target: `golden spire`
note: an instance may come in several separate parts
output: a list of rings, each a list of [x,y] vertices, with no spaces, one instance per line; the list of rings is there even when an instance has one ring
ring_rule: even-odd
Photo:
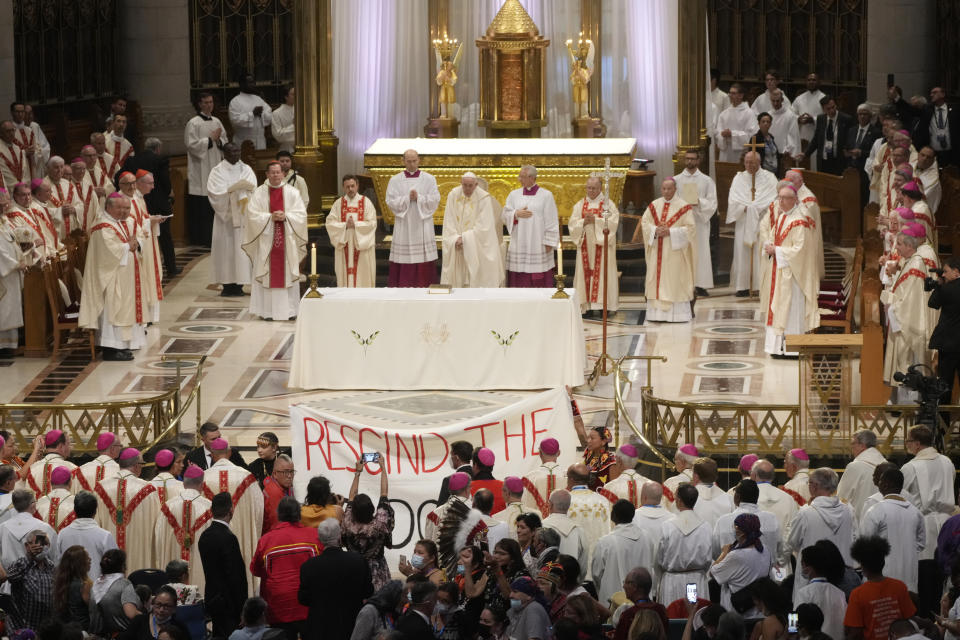
[[[506,0],[485,32],[488,37],[500,37],[535,36],[539,35],[539,30],[532,19],[518,0]]]

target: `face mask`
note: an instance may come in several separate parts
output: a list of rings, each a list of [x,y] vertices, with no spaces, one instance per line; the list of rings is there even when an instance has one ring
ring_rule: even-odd
[[[411,556],[410,561],[411,566],[415,569],[420,569],[424,566],[425,562],[424,557],[421,555],[415,554]]]
[[[510,603],[511,609],[516,610],[514,611],[520,610],[523,606],[523,602],[519,599],[511,598]]]
[[[457,573],[458,575],[462,575],[465,573],[465,569],[464,565],[458,563],[457,568]]]
[[[481,637],[489,637],[492,633],[492,625],[481,623],[479,623],[479,630]]]
[[[413,602],[412,593],[408,592],[407,594],[407,598],[408,602],[412,604]]]
[[[434,609],[434,614],[439,616],[443,616],[449,611],[449,607],[446,603],[437,602]]]

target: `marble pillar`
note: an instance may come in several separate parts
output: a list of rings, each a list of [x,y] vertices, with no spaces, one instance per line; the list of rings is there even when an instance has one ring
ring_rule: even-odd
[[[867,53],[865,63],[867,67],[867,100],[873,103],[884,104],[887,100],[887,75],[893,73],[895,84],[902,88],[904,100],[919,93],[929,99],[929,89],[939,81],[936,76],[937,62],[937,3],[929,0],[870,0],[867,12]]]
[[[125,0],[120,14],[121,20],[118,36],[119,43],[120,83],[130,97],[141,105],[142,113],[143,138],[157,136],[163,143],[163,152],[170,155],[185,154],[183,135],[185,123],[196,113],[190,101],[190,56],[188,0]]]

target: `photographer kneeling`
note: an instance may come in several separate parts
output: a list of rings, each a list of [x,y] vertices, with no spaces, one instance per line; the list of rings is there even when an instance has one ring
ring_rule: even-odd
[[[927,278],[927,287],[932,289],[928,302],[928,307],[941,310],[939,321],[932,334],[929,343],[929,349],[937,349],[937,372],[939,377],[947,383],[948,388],[940,402],[949,403],[954,380],[960,367],[960,258],[952,257],[945,261],[939,279]]]

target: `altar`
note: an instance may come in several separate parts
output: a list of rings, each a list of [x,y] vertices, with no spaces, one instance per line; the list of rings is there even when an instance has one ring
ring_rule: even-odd
[[[475,390],[494,389],[526,390],[583,385],[586,360],[583,324],[574,290],[567,299],[552,299],[553,289],[458,289],[448,294],[432,294],[424,289],[379,288],[375,289],[321,288],[322,298],[303,298],[298,314],[288,387],[298,389]]]
[[[415,149],[420,155],[420,168],[435,176],[441,196],[441,203],[434,216],[434,224],[442,225],[444,204],[449,191],[459,185],[463,173],[470,170],[486,182],[486,188],[501,204],[511,191],[519,187],[518,174],[521,166],[529,164],[537,168],[539,184],[553,193],[558,207],[561,224],[566,224],[574,204],[584,196],[584,184],[593,172],[603,171],[609,157],[611,171],[626,173],[632,159],[636,142],[635,138],[609,138],[581,139],[577,138],[489,139],[480,138],[446,139],[437,138],[391,139],[383,138],[376,141],[364,153],[364,164],[372,178],[383,216],[388,224],[393,224],[393,214],[384,204],[387,185],[391,177],[403,169],[402,154],[406,149]],[[620,203],[625,179],[621,176],[609,179],[609,192],[612,202]]]

